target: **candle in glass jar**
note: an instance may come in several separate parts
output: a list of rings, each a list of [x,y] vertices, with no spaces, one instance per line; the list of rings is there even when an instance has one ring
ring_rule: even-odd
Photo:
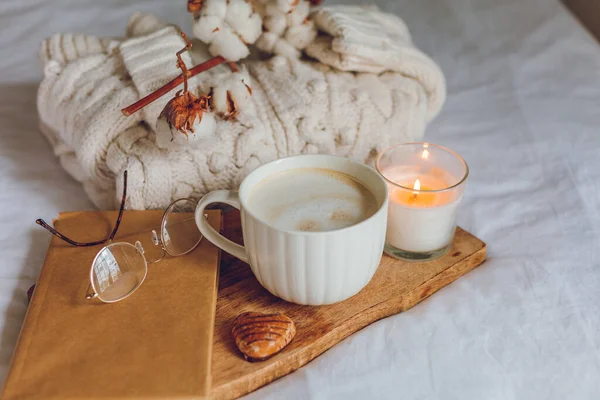
[[[411,178],[406,178],[407,174],[399,174],[389,170],[387,176],[396,182],[405,182],[408,187],[412,186],[413,191],[388,183],[390,196],[386,239],[388,243],[397,248],[413,252],[425,252],[434,251],[442,248],[450,242],[454,233],[456,215],[460,198],[454,198],[451,194],[444,192],[435,192],[436,188],[448,187],[441,180],[426,176],[421,176],[411,185],[407,182]],[[422,181],[433,181],[439,183],[434,186],[426,186],[421,184]]]
[[[424,143],[411,143],[395,147],[383,153],[377,161],[377,169],[386,180],[389,188],[389,206],[386,239],[386,253],[400,258],[420,260],[433,259],[445,253],[451,245],[456,227],[456,217],[468,171],[466,164],[458,155],[443,147]]]

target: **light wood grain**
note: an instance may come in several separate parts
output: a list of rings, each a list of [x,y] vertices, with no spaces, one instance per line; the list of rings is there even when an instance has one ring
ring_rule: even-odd
[[[232,399],[248,393],[303,366],[351,334],[378,320],[408,309],[481,264],[486,259],[486,244],[458,227],[453,247],[446,257],[429,263],[406,263],[384,256],[379,268],[371,282],[357,295],[341,303],[318,307],[297,305],[280,300],[262,288],[247,265],[226,254],[222,256],[213,349],[212,376],[212,396],[216,399]],[[253,363],[247,362],[236,348],[231,332],[232,323],[238,314],[248,311],[271,313],[284,313],[295,322],[297,330],[296,338],[280,353],[267,361]],[[227,212],[225,216],[225,235],[240,243],[241,231],[238,212]]]

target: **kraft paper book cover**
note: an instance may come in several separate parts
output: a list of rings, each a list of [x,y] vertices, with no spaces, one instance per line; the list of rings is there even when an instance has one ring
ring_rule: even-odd
[[[109,304],[85,299],[92,260],[103,245],[78,248],[53,237],[24,322],[2,395],[2,399],[50,399],[83,398],[97,399],[156,398],[202,398],[209,395],[211,383],[211,357],[218,284],[219,252],[208,240],[203,239],[195,250],[184,256],[166,258],[159,263],[149,264],[146,279],[136,292],[123,301]],[[111,230],[117,216],[117,212],[74,212],[61,214],[54,223],[57,230],[78,241],[91,241],[106,237]],[[152,252],[151,229],[159,230],[162,211],[126,211],[114,241],[134,242],[141,239],[147,254]],[[209,221],[218,231],[221,226],[221,212],[208,210]]]

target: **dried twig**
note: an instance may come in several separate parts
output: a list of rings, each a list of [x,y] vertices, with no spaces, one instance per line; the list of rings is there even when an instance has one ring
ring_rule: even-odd
[[[234,62],[230,62],[228,63],[233,73],[235,73],[239,71],[239,70],[236,63]]]
[[[177,66],[182,70],[182,74],[183,82],[184,86],[183,93],[188,93],[188,81],[190,73],[185,63],[181,57],[181,54],[189,50],[192,46],[192,44],[187,37],[183,31],[179,32],[186,43],[186,46],[180,50],[176,54],[177,60]]]
[[[121,110],[125,116],[129,116],[144,107],[153,102],[164,95],[184,82],[184,76],[180,75],[157,90],[129,106]],[[217,56],[188,70],[187,71],[187,77],[190,78],[195,76],[204,71],[208,70],[225,62],[226,61],[222,56]]]

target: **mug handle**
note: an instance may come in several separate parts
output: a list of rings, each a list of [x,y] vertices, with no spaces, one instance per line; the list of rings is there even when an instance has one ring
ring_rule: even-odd
[[[217,190],[206,194],[199,202],[196,208],[195,215],[195,221],[202,235],[216,246],[225,251],[231,254],[242,261],[248,263],[248,259],[245,247],[235,243],[225,237],[219,233],[209,224],[205,214],[205,208],[209,205],[215,203],[225,203],[240,210],[240,203],[239,196],[237,191],[221,190]]]

